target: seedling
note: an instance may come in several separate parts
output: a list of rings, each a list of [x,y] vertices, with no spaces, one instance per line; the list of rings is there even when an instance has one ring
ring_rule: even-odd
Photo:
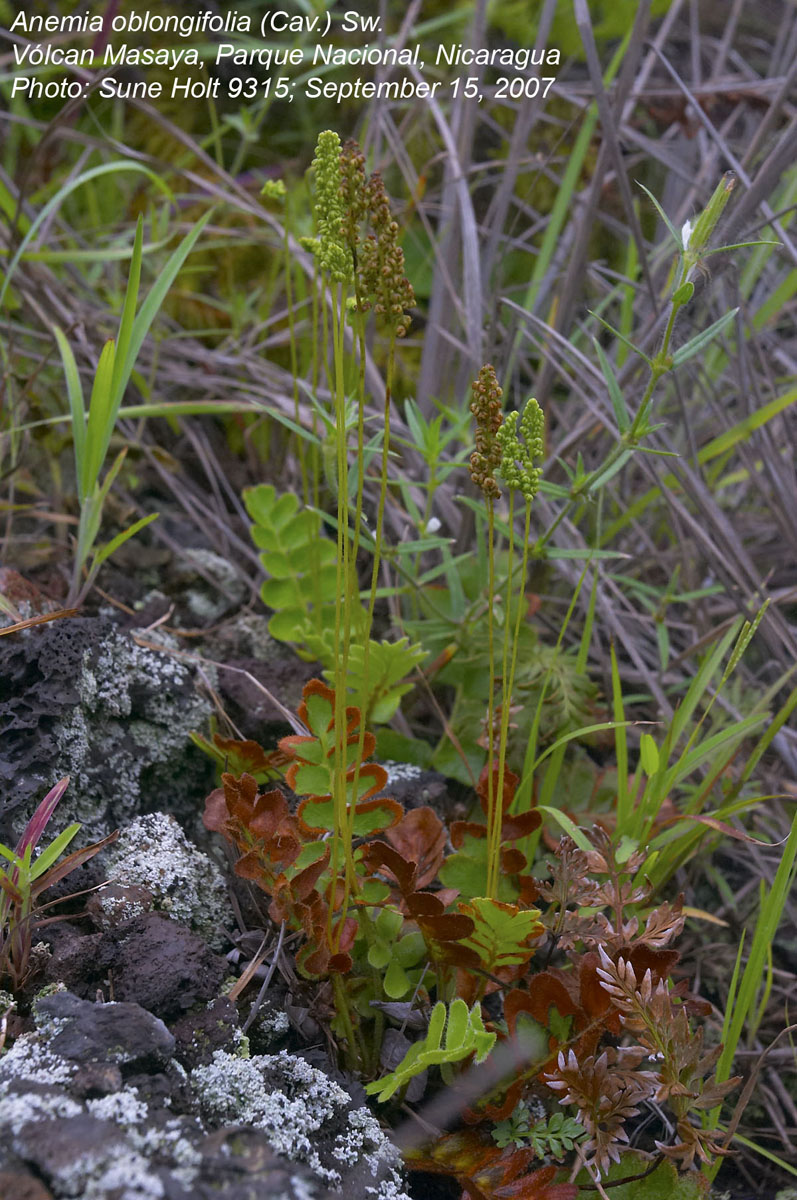
[[[0,865],[0,983],[7,976],[15,993],[23,987],[29,977],[33,930],[51,919],[42,917],[43,907],[37,903],[41,894],[116,839],[116,833],[62,858],[68,846],[80,829],[79,823],[70,824],[37,857],[33,855],[69,783],[69,778],[65,777],[48,792],[30,819],[14,851],[0,843],[0,855],[6,862]]]

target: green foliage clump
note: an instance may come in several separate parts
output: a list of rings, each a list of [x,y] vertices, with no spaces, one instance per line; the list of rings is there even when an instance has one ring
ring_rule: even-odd
[[[478,1003],[469,1009],[464,1000],[457,998],[448,1006],[441,1001],[435,1005],[430,1018],[426,1037],[412,1045],[402,1061],[393,1072],[366,1086],[368,1094],[375,1094],[380,1102],[386,1101],[415,1077],[432,1066],[446,1066],[474,1055],[474,1060],[478,1064],[484,1061],[495,1043],[496,1035],[485,1030]]]
[[[303,659],[322,662],[328,682],[334,683],[339,649],[335,633],[335,595],[338,585],[336,545],[322,535],[320,514],[301,505],[297,496],[289,492],[279,496],[273,486],[262,484],[244,491],[244,502],[254,522],[251,533],[268,576],[260,589],[264,603],[276,611],[269,621],[269,631],[276,640],[290,642]],[[366,612],[362,604],[350,603],[351,635],[358,640],[349,647],[346,681],[354,702],[365,710],[367,722],[388,723],[412,684],[403,681],[427,656],[422,647],[405,637],[394,642],[370,640],[367,666],[363,646]]]
[[[548,1155],[561,1160],[567,1152],[572,1151],[577,1143],[586,1136],[586,1129],[576,1120],[559,1111],[546,1118],[535,1121],[527,1103],[521,1099],[507,1119],[496,1123],[491,1136],[499,1147],[531,1145],[539,1159]]]

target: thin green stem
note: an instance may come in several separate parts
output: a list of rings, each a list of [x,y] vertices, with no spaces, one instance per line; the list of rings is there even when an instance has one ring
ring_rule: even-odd
[[[345,302],[345,285],[333,288],[332,319],[333,361],[336,426],[337,504],[337,549],[334,652],[335,656],[335,694],[334,711],[335,733],[334,768],[334,822],[332,868],[332,886],[334,890],[340,865],[339,850],[342,843],[344,858],[344,888],[339,921],[337,925],[338,939],[343,930],[353,882],[352,848],[348,822],[346,772],[346,694],[350,640],[350,615],[351,599],[349,586],[350,570],[348,527],[348,457],[343,359],[344,352],[343,317]],[[332,929],[332,904],[327,922],[331,941]]]
[[[290,233],[291,225],[289,201],[286,195],[284,231],[285,279],[285,291],[288,316],[290,361],[293,386],[294,420],[298,427],[300,423],[298,372],[298,351],[296,335],[293,289],[293,260],[290,250]],[[304,438],[297,433],[294,439],[299,460],[302,483],[302,493],[305,505],[310,504],[309,482],[304,443]]]
[[[494,502],[492,496],[488,496],[486,500],[488,527],[488,619],[489,692],[488,697],[487,732],[488,749],[487,768],[487,805],[488,847],[492,848],[496,842],[496,808],[499,808],[498,819],[500,825],[500,801],[496,805],[495,782],[493,773],[494,759],[495,668],[494,627],[495,577],[494,552],[495,548],[494,513]],[[486,894],[488,898],[495,898],[497,893],[498,862],[494,860],[495,856],[488,851]]]
[[[509,530],[506,590],[502,647],[501,692],[501,712],[498,755],[497,791],[497,818],[493,823],[488,853],[488,859],[493,876],[492,883],[494,890],[489,895],[497,895],[498,888],[505,767],[511,703],[512,681],[509,677],[510,645],[510,623],[512,607],[514,540],[514,489],[510,489],[508,519]]]
[[[357,403],[358,409],[357,432],[357,485],[352,553],[355,574],[361,539],[364,487],[364,462],[365,376],[366,352],[364,320],[358,314],[358,337],[359,361],[357,383]],[[368,657],[371,621],[367,619],[362,630],[363,646],[363,689],[358,736],[358,752],[356,757],[352,790],[352,803],[347,814],[347,837],[349,846],[353,842],[357,799],[359,792],[359,774],[363,759],[367,717],[365,702],[368,694]],[[358,276],[355,271],[355,289],[356,311],[360,313],[360,297]],[[361,611],[357,594],[358,611]]]
[[[669,352],[677,315],[684,302],[671,300],[670,310],[659,350],[651,363],[649,378],[638,410],[629,428],[616,442],[601,465],[580,481],[550,526],[537,541],[534,548],[536,554],[540,553],[562,521],[572,512],[575,505],[587,497],[600,482],[602,478],[609,477],[611,470],[622,456],[636,449],[640,440],[648,430],[647,425],[648,414],[655,391],[660,379],[672,370],[672,363]],[[688,269],[682,261],[680,278],[671,295],[675,296],[687,279]]]

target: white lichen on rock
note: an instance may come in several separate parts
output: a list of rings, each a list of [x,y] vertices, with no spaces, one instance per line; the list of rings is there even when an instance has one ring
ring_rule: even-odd
[[[186,585],[183,600],[192,616],[203,622],[217,621],[232,608],[243,602],[247,591],[246,581],[234,564],[212,550],[201,548],[183,549],[181,560],[175,565],[175,577]]]
[[[412,781],[417,779],[424,774],[424,768],[412,763],[399,762],[394,760],[386,760],[381,764],[387,772],[388,776],[388,781],[386,787],[390,788],[390,785],[399,781]]]
[[[349,1096],[339,1085],[301,1059],[293,1058],[284,1051],[277,1055],[255,1056],[246,1060],[219,1049],[214,1054],[212,1064],[195,1068],[191,1075],[192,1083],[199,1093],[204,1110],[218,1120],[250,1124],[256,1127],[264,1127],[269,1123],[272,1106],[276,1103],[281,1107],[294,1096],[299,1096],[302,1108],[302,1123],[309,1129],[314,1130],[349,1102]],[[269,1087],[264,1078],[265,1072],[275,1072],[286,1085],[285,1092]]]
[[[182,1119],[172,1118],[161,1126],[149,1126],[143,1129],[132,1128],[128,1130],[128,1137],[138,1152],[150,1156],[156,1153],[172,1159],[178,1166],[171,1169],[172,1174],[187,1185],[193,1182],[202,1157],[200,1152],[187,1136]],[[194,1118],[197,1133],[201,1130],[199,1122]],[[185,1118],[190,1124],[191,1118]]]
[[[276,1007],[271,1009],[263,1010],[258,1014],[256,1022],[256,1030],[263,1042],[276,1041],[290,1031],[290,1020],[285,1009]]]
[[[103,929],[111,929],[144,914],[151,906],[137,892],[137,887],[115,888],[102,888],[95,895],[93,901],[93,914]]]
[[[411,1198],[404,1189],[400,1178],[397,1175],[393,1177],[382,1181],[378,1185],[372,1186],[366,1186],[365,1190],[366,1196],[372,1196],[376,1200],[411,1200]]]
[[[58,809],[58,828],[73,820],[90,825],[95,833],[107,832],[141,807],[142,773],[153,769],[159,779],[170,779],[174,762],[175,785],[180,782],[178,765],[192,730],[201,727],[209,711],[209,703],[194,690],[191,669],[172,654],[160,653],[139,645],[131,637],[111,629],[94,645],[86,648],[74,686],[81,702],[62,713],[52,728],[53,740],[58,748],[57,773],[71,775],[71,785]],[[154,630],[147,640],[167,642],[168,637]],[[108,800],[108,773],[113,775],[113,796]],[[176,643],[169,641],[169,648],[176,648]]]
[[[114,1092],[95,1099],[88,1099],[85,1106],[91,1114],[101,1120],[112,1122],[124,1129],[141,1124],[146,1118],[148,1114],[147,1104],[138,1098],[138,1093],[136,1087],[125,1091]]]
[[[54,1093],[41,1094],[35,1092],[7,1095],[0,1098],[0,1129],[8,1129],[15,1135],[27,1124],[33,1122],[40,1122],[56,1118],[77,1116],[82,1110],[80,1105],[67,1096]]]
[[[165,1194],[164,1183],[150,1170],[145,1158],[125,1147],[115,1154],[112,1162],[95,1163],[84,1179],[84,1192],[63,1193],[82,1196],[82,1200],[107,1200],[109,1195],[118,1196],[119,1200],[162,1200]]]
[[[110,881],[143,886],[153,895],[155,908],[191,926],[217,948],[225,943],[224,924],[231,920],[226,886],[220,871],[212,859],[190,842],[179,825],[171,815],[155,812],[137,818],[124,829],[115,845],[107,852],[106,867]]]
[[[340,1191],[342,1175],[334,1166],[324,1164],[317,1148],[320,1141],[334,1137],[329,1159],[350,1168],[364,1161],[377,1183],[370,1191],[379,1200],[410,1200],[401,1189],[400,1156],[367,1108],[351,1110],[351,1096],[327,1075],[283,1050],[280,1054],[241,1059],[224,1051],[216,1051],[210,1065],[197,1067],[191,1074],[191,1082],[200,1100],[203,1117],[213,1123],[246,1124],[263,1131],[276,1153],[305,1164],[329,1187]],[[335,1124],[344,1123],[344,1130],[335,1136]]]
[[[380,1200],[411,1200],[403,1189],[400,1168],[401,1158],[399,1150],[387,1137],[378,1121],[368,1108],[362,1107],[348,1114],[348,1130],[337,1137],[332,1154],[350,1166],[364,1159],[375,1177],[383,1176],[375,1186],[366,1188],[366,1193]]]
[[[311,1181],[305,1179],[300,1176],[290,1176],[291,1191],[290,1196],[283,1193],[274,1200],[317,1200],[317,1190]]]
[[[242,1059],[221,1050],[215,1052],[211,1063],[192,1072],[191,1081],[199,1096],[203,1115],[215,1122],[247,1124],[264,1131],[274,1151],[296,1161],[304,1162],[329,1185],[336,1186],[341,1182],[339,1172],[323,1166],[310,1136],[317,1134],[326,1121],[331,1120],[350,1104],[350,1097],[339,1085],[301,1059],[291,1057],[284,1051],[279,1054]],[[266,1081],[267,1074],[278,1086]]]
[[[52,1052],[41,1042],[35,1033],[19,1036],[9,1050],[0,1057],[0,1084],[14,1080],[27,1080],[31,1082],[44,1084],[65,1083],[71,1079],[77,1069],[76,1064]]]

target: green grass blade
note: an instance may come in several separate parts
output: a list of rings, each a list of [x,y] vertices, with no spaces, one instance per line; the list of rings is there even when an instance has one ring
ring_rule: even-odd
[[[674,714],[671,726],[672,732],[672,745],[676,746],[689,723],[711,680],[718,671],[722,660],[738,634],[742,621],[741,616],[731,627],[709,655],[702,662],[687,691],[686,695]],[[692,739],[696,735],[693,731]]]
[[[116,399],[118,408],[141,346],[173,282],[212,215],[212,209],[201,218],[172,254],[160,272],[158,279],[145,300],[133,324],[128,345],[115,382],[118,392]]]
[[[61,832],[54,840],[32,863],[30,877],[32,881],[38,878],[48,870],[50,866],[56,862],[80,829],[80,823],[73,823]]]
[[[125,542],[143,528],[157,519],[159,513],[153,513],[142,517],[97,550],[92,566],[92,573]]]
[[[69,398],[76,469],[76,476],[81,495],[84,493],[85,481],[85,450],[86,424],[85,405],[81,381],[74,355],[68,341],[60,328],[54,325],[53,330],[62,360]]]
[[[142,164],[125,160],[107,163],[89,170],[71,180],[61,188],[41,210],[26,232],[10,262],[0,289],[0,308],[1,310],[12,277],[28,246],[35,236],[39,229],[48,218],[62,203],[67,196],[90,181],[99,177],[115,173],[134,172],[145,174],[169,200],[173,204],[174,198],[172,191],[159,175]]]
[[[117,348],[111,389],[111,393],[115,407],[114,418],[115,422],[121,402],[124,388],[120,387],[123,365],[126,363],[134,325],[140,284],[143,242],[143,218],[140,214],[137,224],[125,298],[122,310],[116,344]]]
[[[112,408],[112,399],[111,388],[114,369],[115,353],[115,343],[110,339],[104,345],[97,368],[91,395],[85,441],[85,474],[82,483],[81,503],[92,493],[98,481],[110,441],[115,419]]]
[[[538,806],[539,811],[552,818],[575,843],[578,847],[588,853],[592,851],[593,847],[588,838],[566,813],[557,808],[548,806]]]
[[[719,770],[719,753],[724,747],[728,750],[726,766],[730,760],[737,745],[750,731],[768,720],[768,713],[754,715],[737,722],[709,737],[683,754],[667,773],[664,788],[665,792],[674,787],[706,761],[712,761],[716,770]]]
[[[735,1054],[746,1024],[755,1010],[757,997],[764,975],[767,952],[776,934],[793,879],[797,854],[797,815],[795,815],[787,842],[772,885],[761,906],[752,941],[749,957],[738,988],[738,994],[725,1035],[725,1042],[716,1070],[717,1079],[721,1082],[729,1078]]]
[[[746,761],[745,766],[735,790],[740,790],[749,779],[762,756],[767,750],[775,737],[797,707],[797,689],[795,687],[768,726],[761,738]]]
[[[736,1142],[776,1165],[781,1169],[793,1176],[797,1177],[797,1168],[779,1156],[754,1142],[741,1134],[735,1133],[733,1139]],[[789,1195],[788,1190],[784,1195]]]

